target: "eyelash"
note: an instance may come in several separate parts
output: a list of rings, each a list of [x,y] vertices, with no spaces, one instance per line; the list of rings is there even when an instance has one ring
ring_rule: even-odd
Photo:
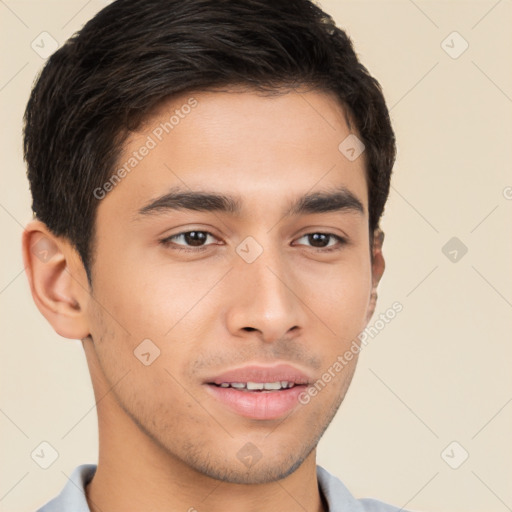
[[[207,231],[196,230],[192,230],[179,233],[160,240],[159,241],[164,247],[181,252],[194,253],[199,253],[209,249],[210,245],[206,245],[191,249],[189,248],[184,248],[173,244],[172,240],[184,235],[191,233],[191,232],[202,233],[209,235],[216,238],[213,234]],[[303,235],[298,239],[317,234],[328,236],[337,240],[339,244],[338,246],[323,248],[313,248],[316,252],[327,253],[340,250],[348,243],[346,239],[338,235],[332,233],[318,232],[311,232]]]

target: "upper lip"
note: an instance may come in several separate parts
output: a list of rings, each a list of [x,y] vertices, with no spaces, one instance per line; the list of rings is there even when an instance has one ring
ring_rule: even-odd
[[[288,364],[279,364],[274,366],[250,365],[226,371],[221,374],[212,377],[206,380],[206,383],[219,385],[223,383],[244,383],[248,382],[263,383],[270,383],[280,381],[292,382],[297,385],[307,384],[311,381],[305,373],[293,366]]]

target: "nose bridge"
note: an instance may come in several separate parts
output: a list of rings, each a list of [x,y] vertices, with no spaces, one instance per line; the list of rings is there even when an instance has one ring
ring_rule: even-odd
[[[258,238],[265,241],[261,244],[254,238],[248,237],[236,249],[238,254],[231,277],[234,281],[236,291],[232,299],[230,319],[232,323],[231,328],[237,330],[247,328],[258,329],[268,341],[284,336],[293,327],[302,325],[300,301],[293,291],[293,273],[290,269],[279,245],[270,235],[266,234]]]

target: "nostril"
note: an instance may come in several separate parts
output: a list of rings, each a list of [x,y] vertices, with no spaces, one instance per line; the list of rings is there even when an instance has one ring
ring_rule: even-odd
[[[243,329],[249,332],[257,330],[257,329],[250,327],[246,327]]]

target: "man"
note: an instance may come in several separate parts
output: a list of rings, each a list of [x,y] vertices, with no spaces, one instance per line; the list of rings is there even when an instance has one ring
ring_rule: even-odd
[[[98,465],[79,465],[61,494],[40,511],[222,511],[391,511],[399,509],[372,499],[356,500],[338,479],[316,464],[316,446],[345,396],[356,367],[360,336],[375,310],[378,284],[384,269],[379,221],[387,198],[395,151],[394,136],[380,87],[358,60],[346,35],[310,0],[119,0],[106,7],[49,59],[33,90],[25,113],[25,151],[36,219],[27,226],[23,236],[23,254],[34,302],[60,336],[82,340],[97,403],[100,448]],[[350,348],[354,357],[340,359]]]

